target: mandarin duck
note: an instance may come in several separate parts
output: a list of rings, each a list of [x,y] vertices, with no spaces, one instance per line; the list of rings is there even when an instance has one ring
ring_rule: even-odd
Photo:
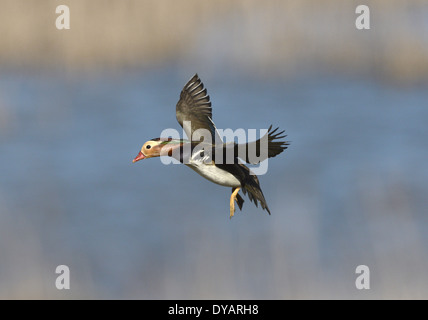
[[[164,156],[169,156],[186,165],[208,180],[223,186],[232,188],[232,193],[230,199],[230,219],[235,213],[235,201],[241,211],[244,201],[238,193],[241,189],[257,207],[259,202],[262,208],[271,214],[260,186],[258,177],[252,173],[248,167],[242,163],[239,159],[247,163],[255,165],[268,158],[275,157],[288,147],[290,141],[282,141],[278,140],[285,138],[284,131],[278,132],[278,128],[272,130],[272,124],[265,135],[257,141],[243,144],[238,144],[234,142],[224,143],[215,126],[212,119],[212,110],[210,98],[200,78],[195,74],[186,84],[180,94],[180,98],[176,106],[176,118],[190,140],[166,138],[154,138],[144,143],[137,156],[133,159],[134,163],[143,159]],[[264,141],[268,148],[263,157],[257,158],[255,162],[248,151],[255,150],[260,154],[260,150]],[[199,129],[206,130],[210,136],[207,142],[203,140],[195,141],[194,138]],[[232,157],[227,157],[232,151]]]

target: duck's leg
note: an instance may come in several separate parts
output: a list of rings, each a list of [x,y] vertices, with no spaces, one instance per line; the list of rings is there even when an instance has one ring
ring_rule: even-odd
[[[234,215],[235,209],[235,203],[237,195],[240,189],[240,187],[238,187],[233,189],[232,194],[230,200],[230,217],[231,219]]]

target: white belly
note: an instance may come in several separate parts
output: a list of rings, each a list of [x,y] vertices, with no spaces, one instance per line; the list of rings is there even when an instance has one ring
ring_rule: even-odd
[[[230,173],[226,171],[220,169],[214,165],[210,165],[202,164],[195,162],[186,165],[208,180],[217,184],[228,187],[240,187],[241,185],[240,181],[236,177]]]

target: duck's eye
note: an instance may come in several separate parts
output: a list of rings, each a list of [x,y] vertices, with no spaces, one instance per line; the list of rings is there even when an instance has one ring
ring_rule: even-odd
[[[146,148],[146,149],[150,149],[151,147],[151,145],[147,145]]]

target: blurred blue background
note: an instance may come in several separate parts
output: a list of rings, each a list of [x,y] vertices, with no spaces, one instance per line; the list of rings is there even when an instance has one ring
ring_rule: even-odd
[[[359,31],[355,27],[357,1],[243,1],[129,1],[63,1],[71,10],[71,30],[58,31],[55,27],[57,1],[36,2],[1,0],[0,31],[0,298],[262,299],[339,298],[428,298],[428,171],[427,167],[428,107],[428,6],[425,1],[370,1],[371,30]],[[266,128],[271,124],[285,130],[292,145],[282,155],[269,160],[269,172],[259,180],[272,213],[271,217],[244,197],[244,209],[229,220],[230,189],[213,184],[182,165],[164,166],[158,158],[131,164],[143,143],[170,127],[182,131],[175,118],[175,106],[184,83],[197,71],[211,95],[214,121],[219,128]],[[55,289],[55,267],[64,264],[71,268],[71,291]],[[368,265],[371,272],[371,290],[356,290],[356,266]]]

